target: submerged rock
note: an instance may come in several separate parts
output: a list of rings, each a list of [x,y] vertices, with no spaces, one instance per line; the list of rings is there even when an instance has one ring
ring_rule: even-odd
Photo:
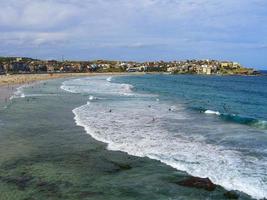
[[[1,180],[7,183],[11,184],[15,184],[20,190],[24,190],[30,183],[33,178],[30,176],[20,176],[16,177],[0,177],[0,181]]]
[[[238,194],[234,191],[229,191],[225,193],[224,192],[224,196],[229,199],[238,199],[239,198],[239,194]]]
[[[211,182],[209,178],[190,177],[190,178],[177,182],[177,184],[183,186],[188,187],[192,187],[202,189],[204,189],[208,191],[212,191],[216,189],[216,185]]]

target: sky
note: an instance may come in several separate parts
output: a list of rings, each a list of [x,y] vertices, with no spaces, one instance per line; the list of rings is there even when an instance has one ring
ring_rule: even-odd
[[[243,66],[267,69],[267,0],[261,0],[7,0],[0,0],[0,56],[23,56],[44,59],[90,60],[95,59],[124,60],[142,61],[163,60],[207,59],[229,60],[240,62]]]

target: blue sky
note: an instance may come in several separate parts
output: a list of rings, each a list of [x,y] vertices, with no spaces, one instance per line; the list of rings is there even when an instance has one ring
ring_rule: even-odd
[[[213,59],[237,61],[246,66],[260,68],[267,67],[267,0],[261,0],[130,0],[0,0],[1,11],[0,16],[0,55],[9,56],[24,56],[47,59],[61,59],[63,55],[65,59],[113,59],[142,61],[147,60]]]

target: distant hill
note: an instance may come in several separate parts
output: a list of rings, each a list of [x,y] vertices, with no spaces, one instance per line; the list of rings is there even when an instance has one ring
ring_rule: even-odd
[[[29,57],[0,57],[0,62],[10,62],[18,60],[18,59],[23,62],[32,61],[37,61],[37,59],[27,58]]]

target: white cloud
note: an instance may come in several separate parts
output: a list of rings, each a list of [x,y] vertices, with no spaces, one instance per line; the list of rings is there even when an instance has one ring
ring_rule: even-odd
[[[59,45],[59,43],[63,43],[67,41],[68,36],[66,33],[60,32],[14,32],[10,33],[1,33],[0,38],[1,43],[2,45],[11,46],[37,46],[41,45],[52,44]]]
[[[208,43],[210,48],[208,49],[202,49],[206,55],[210,53],[210,49],[220,49],[220,47],[237,48],[241,46],[248,49],[252,46],[259,46],[260,43],[267,44],[267,2],[264,0],[223,0],[7,0],[0,0],[0,7],[2,8],[0,14],[0,45],[13,50],[21,46],[26,48],[41,45],[51,45],[46,49],[48,53],[52,47],[57,48],[59,44],[70,50],[94,48],[105,48],[130,49],[152,49],[146,53],[149,57],[155,46],[160,49],[160,47],[169,48],[174,51],[183,46],[185,52],[196,52],[195,48]],[[197,52],[191,57],[198,57]]]
[[[43,0],[45,1],[37,0],[33,1],[27,0],[12,0],[8,1],[0,1],[1,10],[0,15],[0,26],[16,30],[25,29],[33,30],[40,29],[42,30],[50,28],[59,28],[63,26],[69,25],[73,25],[71,22],[73,18],[77,18],[77,8],[69,4],[63,4],[56,1],[51,1]]]

